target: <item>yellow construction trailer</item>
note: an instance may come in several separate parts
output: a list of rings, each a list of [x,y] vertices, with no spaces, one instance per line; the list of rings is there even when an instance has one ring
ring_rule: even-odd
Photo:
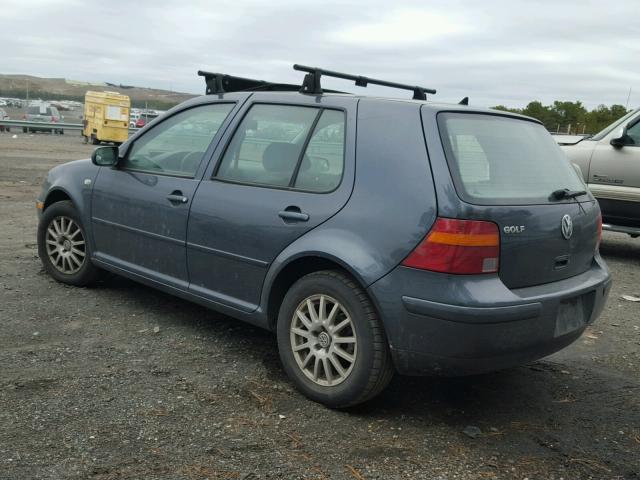
[[[86,143],[89,141],[94,144],[98,144],[101,142],[112,142],[118,145],[122,143],[128,139],[129,120],[130,108],[130,98],[117,92],[103,91],[105,92],[87,91],[85,97],[83,124],[83,130],[82,134]]]

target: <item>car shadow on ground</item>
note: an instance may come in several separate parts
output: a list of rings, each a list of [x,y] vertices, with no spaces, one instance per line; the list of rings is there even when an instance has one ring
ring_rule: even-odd
[[[624,260],[640,266],[640,237],[635,239],[625,234],[605,232],[599,248],[602,256],[607,260]]]
[[[350,413],[363,416],[375,416],[379,413],[439,417],[447,424],[452,417],[461,422],[495,423],[514,417],[539,422],[548,414],[564,412],[570,406],[571,415],[553,420],[561,423],[583,411],[620,408],[626,402],[624,395],[617,400],[608,395],[640,387],[638,383],[610,371],[604,371],[575,363],[568,365],[554,361],[542,360],[525,366],[487,374],[453,378],[395,376],[394,380],[381,396],[364,405],[350,409]],[[178,322],[181,329],[193,328],[211,338],[222,339],[225,350],[236,351],[241,348],[252,350],[252,357],[261,358],[270,379],[275,382],[288,382],[278,358],[275,334],[115,275],[105,280],[98,288],[110,291],[117,297],[129,296],[131,301],[144,309],[170,313],[160,317],[168,323]],[[170,312],[181,312],[177,319]],[[608,398],[607,405],[602,404],[602,398]]]

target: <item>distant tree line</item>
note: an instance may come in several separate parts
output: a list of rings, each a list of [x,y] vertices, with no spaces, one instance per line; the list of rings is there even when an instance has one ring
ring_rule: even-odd
[[[594,134],[600,131],[613,122],[628,113],[624,106],[615,104],[610,107],[602,104],[589,112],[580,101],[573,102],[567,101],[554,101],[552,105],[544,105],[539,101],[532,101],[524,108],[520,109],[508,108],[502,105],[495,106],[494,109],[526,115],[540,120],[548,130],[552,132],[576,134]]]

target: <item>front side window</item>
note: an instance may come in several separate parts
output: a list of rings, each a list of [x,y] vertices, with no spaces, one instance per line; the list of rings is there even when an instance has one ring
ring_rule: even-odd
[[[339,184],[344,166],[344,113],[340,111],[318,109],[314,107],[256,104],[249,111],[240,124],[226,150],[217,173],[217,179],[235,182],[319,192],[331,191]]]
[[[483,205],[550,203],[550,194],[558,189],[584,190],[584,185],[556,143],[543,126],[533,122],[496,115],[464,113],[440,113],[438,119],[442,142],[457,191],[461,198],[471,203]]]
[[[194,176],[211,142],[234,105],[230,103],[206,105],[192,108],[176,114],[162,122],[134,142],[127,157],[121,164],[121,168],[160,174],[190,177]]]

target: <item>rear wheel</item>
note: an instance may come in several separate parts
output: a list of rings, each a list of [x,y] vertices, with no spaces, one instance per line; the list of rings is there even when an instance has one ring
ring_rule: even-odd
[[[61,282],[78,286],[88,285],[99,279],[102,271],[93,265],[90,259],[90,251],[85,232],[77,210],[69,200],[51,204],[44,212],[38,226],[38,253],[45,269],[50,276]]]
[[[92,134],[91,137],[91,143],[94,145],[98,145],[100,142],[95,135]]]
[[[334,408],[344,408],[367,401],[381,392],[392,378],[394,371],[383,327],[366,293],[353,279],[338,271],[322,271],[307,275],[295,283],[287,293],[280,309],[277,330],[279,352],[284,368],[299,390],[313,400]]]

